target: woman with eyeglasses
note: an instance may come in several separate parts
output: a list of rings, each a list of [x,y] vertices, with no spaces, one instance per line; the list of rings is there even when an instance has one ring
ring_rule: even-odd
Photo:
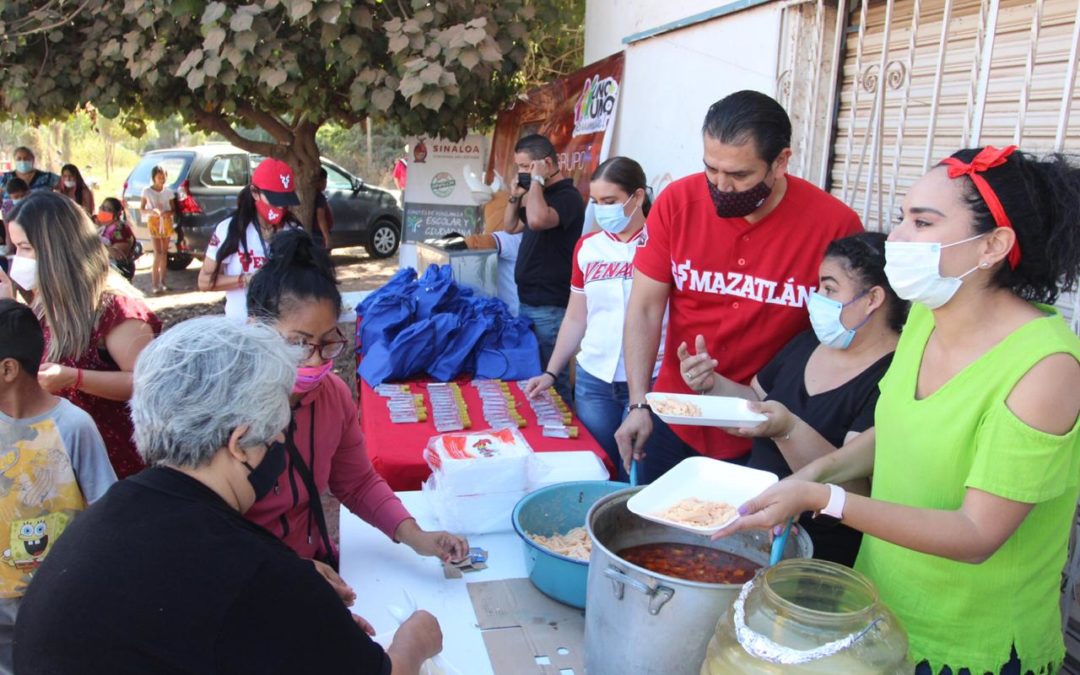
[[[278,536],[301,556],[312,560],[348,604],[356,596],[331,568],[337,568],[337,551],[329,536],[320,497],[328,489],[348,509],[396,541],[407,544],[419,554],[449,560],[462,559],[469,549],[466,539],[446,532],[429,532],[422,530],[374,467],[366,452],[355,403],[346,383],[332,372],[334,359],[346,349],[349,343],[337,324],[342,302],[330,257],[306,232],[291,230],[278,233],[270,243],[270,256],[248,285],[247,304],[250,318],[272,324],[286,340],[302,348],[302,359],[291,398],[292,419],[286,431],[287,467],[271,492],[253,506],[246,516]]]

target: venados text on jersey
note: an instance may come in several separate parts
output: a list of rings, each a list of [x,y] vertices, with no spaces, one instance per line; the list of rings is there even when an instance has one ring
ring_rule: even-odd
[[[679,265],[672,261],[673,280],[677,289],[721,295],[734,296],[763,303],[783,305],[791,307],[805,307],[811,293],[815,290],[814,286],[795,284],[794,278],[790,278],[783,282],[765,279],[737,272],[727,272],[701,271],[693,268],[689,259]]]

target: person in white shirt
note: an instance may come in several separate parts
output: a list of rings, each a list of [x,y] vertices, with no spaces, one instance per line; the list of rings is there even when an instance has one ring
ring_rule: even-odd
[[[497,297],[505,302],[512,316],[517,316],[519,312],[519,303],[517,285],[514,277],[515,273],[515,268],[522,237],[521,233],[513,234],[503,231],[496,231],[492,233],[497,253]]]
[[[165,284],[169,241],[174,233],[173,223],[174,215],[173,207],[174,191],[166,186],[166,171],[160,166],[154,166],[151,171],[151,185],[143,189],[140,210],[144,214],[151,237],[154,254],[154,260],[151,272],[152,291],[155,296],[168,290]]]
[[[210,240],[198,281],[199,290],[222,290],[226,292],[225,315],[241,324],[247,321],[246,287],[248,278],[264,265],[269,253],[268,241],[277,231],[303,227],[290,214],[287,207],[301,204],[294,190],[293,172],[287,164],[279,160],[268,158],[260,163],[252,177],[252,183],[241,191],[237,200],[237,210],[232,217],[218,224]]]
[[[623,327],[634,271],[633,260],[637,247],[643,243],[645,218],[650,206],[644,171],[636,161],[625,157],[613,157],[602,163],[591,176],[590,197],[598,230],[580,238],[574,250],[569,303],[546,371],[528,381],[525,391],[529,398],[550,387],[578,349],[574,400],[578,417],[605,450],[625,481],[626,476],[613,435],[625,417],[629,401],[623,355]],[[663,354],[658,354],[653,377],[659,369]]]

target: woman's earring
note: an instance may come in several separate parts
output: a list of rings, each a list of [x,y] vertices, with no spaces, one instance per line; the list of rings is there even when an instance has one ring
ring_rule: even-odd
[[[979,266],[984,269],[989,267],[989,263],[984,261],[985,262],[980,263],[980,265]]]

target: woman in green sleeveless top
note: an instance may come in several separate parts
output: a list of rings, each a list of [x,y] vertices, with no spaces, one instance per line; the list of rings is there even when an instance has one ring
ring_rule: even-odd
[[[1059,608],[1059,586],[1080,486],[1080,341],[1050,304],[1076,281],[1080,269],[1080,172],[1059,155],[1042,161],[1008,147],[959,151],[920,179],[909,191],[886,247],[886,275],[899,296],[914,302],[890,368],[881,382],[874,427],[851,443],[809,465],[740,507],[741,517],[720,536],[742,529],[774,527],[805,511],[836,518],[865,534],[856,566],[874,581],[884,602],[903,620],[918,674],[1056,673],[1065,657]],[[834,484],[871,476],[871,497],[846,494]]]

